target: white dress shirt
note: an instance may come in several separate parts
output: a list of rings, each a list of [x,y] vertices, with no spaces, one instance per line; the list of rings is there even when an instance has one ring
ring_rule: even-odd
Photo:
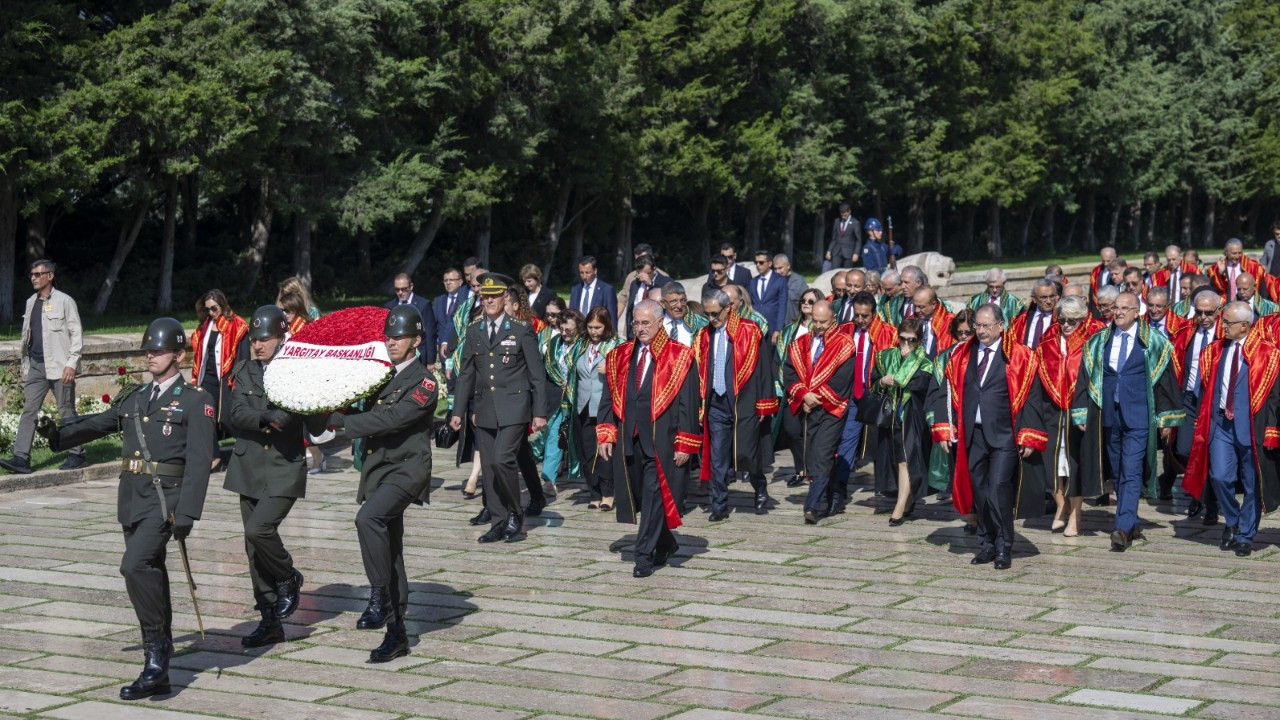
[[[1121,344],[1125,345],[1126,359],[1128,355],[1133,353],[1137,346],[1136,335],[1137,326],[1136,324],[1127,331],[1118,331],[1111,337],[1108,364],[1111,369],[1116,372],[1120,372],[1122,359],[1120,357]],[[1128,337],[1127,344],[1122,338],[1123,335]]]

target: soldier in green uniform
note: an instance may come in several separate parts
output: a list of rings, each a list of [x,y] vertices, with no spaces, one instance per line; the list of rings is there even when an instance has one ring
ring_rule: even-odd
[[[484,463],[483,474],[485,501],[494,525],[477,539],[483,543],[498,541],[515,542],[524,537],[517,455],[529,428],[535,433],[545,427],[548,414],[547,377],[538,347],[538,340],[530,325],[507,315],[504,308],[506,291],[513,281],[502,274],[488,273],[480,278],[478,294],[485,310],[481,318],[469,326],[459,349],[462,355],[450,423],[455,430],[461,430],[464,418],[473,417],[476,447]]]
[[[165,317],[151,322],[141,344],[153,381],[120,395],[106,412],[74,418],[59,428],[51,418],[41,418],[36,427],[54,450],[78,445],[119,432],[122,436],[123,461],[118,490],[118,519],[123,529],[125,548],[120,570],[141,628],[145,658],[144,669],[134,682],[120,690],[121,699],[134,700],[170,692],[169,663],[172,652],[172,613],[165,559],[169,536],[184,540],[202,513],[212,461],[215,409],[208,393],[186,383],[178,368],[185,355],[188,337],[177,319]]]
[[[282,310],[274,305],[264,305],[254,312],[247,335],[252,357],[239,359],[235,368],[230,417],[237,438],[223,488],[239,494],[246,549],[256,608],[262,614],[259,626],[241,641],[244,647],[258,647],[286,640],[281,622],[297,609],[302,579],[277,530],[297,500],[305,496],[306,476],[303,418],[273,405],[266,396],[263,380],[265,370],[282,345],[289,325]]]
[[[348,436],[366,438],[357,502],[362,504],[355,520],[365,571],[371,587],[369,605],[356,624],[359,629],[387,628],[383,644],[371,652],[370,663],[386,662],[409,653],[405,621],[409,592],[403,554],[403,514],[410,503],[422,504],[430,499],[432,463],[431,429],[438,396],[437,380],[416,358],[416,350],[422,340],[423,321],[416,308],[408,305],[393,307],[385,320],[386,347],[395,371],[394,377],[375,395],[365,401],[366,410],[349,414],[335,413],[328,415],[327,426],[343,429]]]

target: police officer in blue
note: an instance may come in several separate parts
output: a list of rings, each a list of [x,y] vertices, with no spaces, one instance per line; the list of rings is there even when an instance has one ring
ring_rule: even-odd
[[[882,272],[890,266],[890,258],[900,257],[902,253],[902,247],[891,242],[887,243],[883,240],[883,231],[880,221],[873,217],[867,220],[864,227],[866,238],[862,251],[863,268],[869,271]]]

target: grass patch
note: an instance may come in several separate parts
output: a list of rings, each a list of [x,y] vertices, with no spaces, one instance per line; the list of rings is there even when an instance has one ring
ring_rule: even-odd
[[[86,459],[91,464],[121,460],[122,443],[118,434],[108,437],[93,441],[84,446]],[[36,470],[55,470],[63,463],[67,456],[66,452],[55,452],[46,447],[38,447],[32,449],[30,458],[32,467]],[[0,476],[12,474],[4,470],[0,470]]]

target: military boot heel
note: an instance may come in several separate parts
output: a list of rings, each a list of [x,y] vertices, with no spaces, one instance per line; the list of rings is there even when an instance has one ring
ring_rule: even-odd
[[[163,633],[157,632],[144,637],[144,669],[138,677],[131,685],[121,688],[119,695],[122,700],[136,700],[158,695],[168,694],[171,690],[169,675],[169,666],[173,648],[171,639]]]

